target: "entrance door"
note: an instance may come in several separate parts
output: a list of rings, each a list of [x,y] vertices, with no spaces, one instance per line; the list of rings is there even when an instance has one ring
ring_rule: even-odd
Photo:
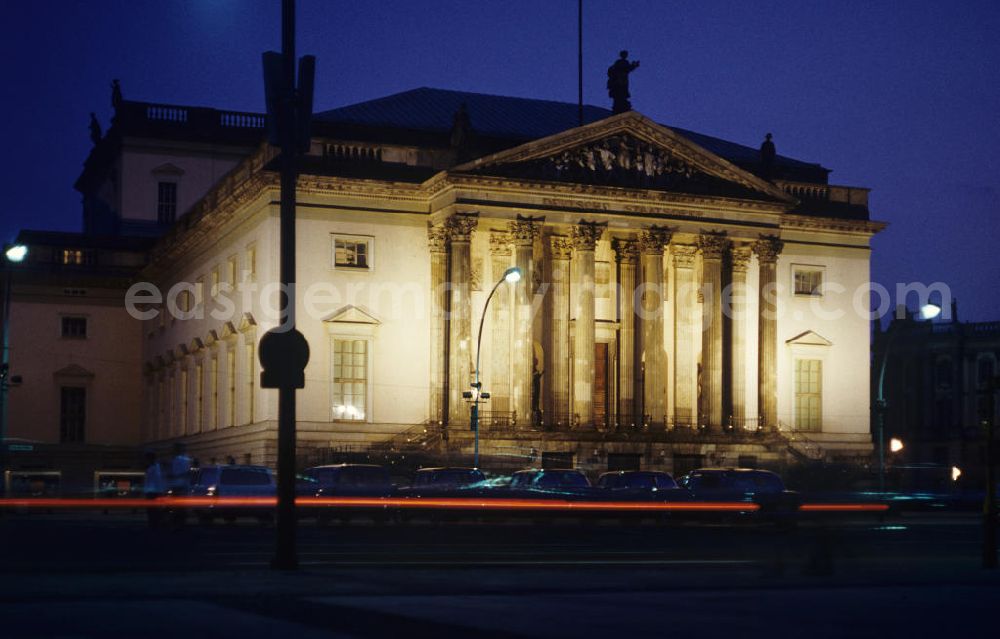
[[[609,354],[608,343],[595,343],[594,374],[594,381],[592,399],[594,425],[606,426],[609,412],[608,374],[609,364]]]

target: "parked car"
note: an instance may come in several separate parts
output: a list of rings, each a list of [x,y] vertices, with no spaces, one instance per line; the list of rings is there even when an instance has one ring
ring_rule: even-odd
[[[526,469],[513,473],[509,489],[514,496],[530,497],[547,496],[580,498],[594,496],[594,490],[588,478],[582,471],[573,469]]]
[[[192,469],[190,495],[198,497],[276,497],[276,482],[272,472],[268,467],[251,465],[211,465]],[[273,517],[273,507],[261,507],[227,506],[223,500],[219,505],[196,508],[192,510],[202,523],[210,523],[215,516],[220,516],[229,521],[233,521],[238,515],[254,516],[265,522]]]
[[[362,497],[375,498],[388,497],[394,495],[394,487],[388,473],[383,467],[372,464],[349,464],[348,463],[313,467],[305,470],[297,485],[300,495],[304,495],[303,489],[312,490],[312,496],[323,497]],[[356,516],[372,517],[378,521],[385,520],[385,508],[332,506],[320,506],[301,510],[302,516],[316,516],[319,523],[325,523],[334,517],[340,518],[343,523]]]
[[[734,468],[710,468],[694,470],[680,479],[679,483],[690,493],[691,499],[698,501],[743,501],[757,503],[760,507],[760,514],[767,516],[777,516],[796,515],[802,498],[798,492],[787,490],[780,476],[770,471],[754,469]]]
[[[460,496],[486,488],[487,480],[486,476],[480,469],[463,467],[435,467],[419,469],[415,472],[410,486],[400,489],[399,494],[403,496]]]
[[[613,471],[604,473],[599,477],[596,487],[604,492],[605,497],[612,499],[628,499],[670,501],[685,499],[688,493],[685,489],[681,488],[670,474],[662,471]]]

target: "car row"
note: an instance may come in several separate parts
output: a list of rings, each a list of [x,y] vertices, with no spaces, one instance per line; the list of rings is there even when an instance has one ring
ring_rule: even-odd
[[[762,469],[710,468],[693,470],[676,481],[669,473],[658,471],[612,471],[603,473],[593,485],[585,473],[577,469],[523,469],[508,476],[490,477],[480,469],[453,467],[422,468],[416,471],[409,485],[395,486],[386,468],[371,464],[338,464],[312,467],[297,475],[296,494],[301,497],[354,497],[385,498],[486,497],[618,501],[660,501],[753,502],[763,513],[794,513],[801,501],[798,493],[787,490],[777,474]],[[189,495],[203,497],[272,497],[276,495],[275,475],[266,466],[234,465],[208,465],[192,470]],[[194,510],[199,519],[207,522],[218,516],[231,520],[239,513],[266,518],[272,513],[267,509],[247,510],[246,506],[226,507],[222,501],[219,506],[204,506]],[[300,514],[326,520],[335,514],[342,520],[358,514],[374,515],[371,505],[331,509],[318,504],[303,508]]]

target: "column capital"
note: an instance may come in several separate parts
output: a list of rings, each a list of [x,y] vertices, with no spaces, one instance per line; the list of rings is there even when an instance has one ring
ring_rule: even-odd
[[[447,253],[448,229],[443,225],[433,225],[428,223],[427,233],[428,235],[428,244],[431,253]]]
[[[535,218],[522,216],[518,215],[517,219],[509,223],[509,232],[514,244],[521,246],[528,246],[533,245],[535,238],[538,236],[541,224],[545,218],[539,217]]]
[[[478,224],[478,218],[476,215],[464,214],[455,214],[448,218],[445,223],[448,230],[449,238],[452,242],[469,242],[471,239],[471,235]]]
[[[558,236],[554,235],[549,237],[551,255],[553,260],[567,260],[571,259],[573,245],[570,239],[564,236]]]
[[[572,241],[574,249],[581,250],[592,251],[596,248],[596,243],[602,236],[606,227],[606,223],[581,221],[573,227]]]
[[[497,231],[495,230],[490,232],[489,243],[489,251],[492,256],[510,256],[512,253],[510,246],[511,240],[510,234],[505,231]]]
[[[753,251],[758,256],[758,260],[763,263],[775,263],[783,248],[783,243],[776,235],[766,235],[760,237],[760,239],[753,244]]]
[[[640,231],[638,237],[639,250],[644,254],[662,254],[665,245],[669,243],[672,237],[672,231],[666,227],[656,226],[651,226],[650,228]]]
[[[679,268],[689,269],[693,268],[698,249],[697,245],[687,244],[672,243],[670,246],[670,251],[674,267]]]
[[[615,238],[612,243],[613,248],[617,256],[617,260],[621,263],[632,264],[636,263],[639,252],[639,247],[636,240],[619,238]]]
[[[746,273],[748,269],[751,256],[751,248],[748,246],[733,246],[730,251],[732,270],[734,272]]]
[[[698,237],[698,246],[704,259],[709,260],[721,260],[728,244],[728,240],[724,232],[718,231],[713,232],[703,231]]]

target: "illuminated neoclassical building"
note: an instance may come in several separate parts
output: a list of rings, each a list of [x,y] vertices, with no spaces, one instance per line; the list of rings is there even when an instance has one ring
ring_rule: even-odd
[[[479,322],[488,293],[507,268],[519,266],[524,278],[498,288],[483,321],[479,376],[491,397],[482,410],[483,465],[572,464],[592,470],[620,467],[664,468],[678,472],[700,464],[777,464],[789,459],[855,457],[869,454],[869,319],[866,314],[871,238],[883,225],[869,220],[867,189],[829,184],[825,168],[654,122],[636,111],[619,114],[588,106],[580,127],[576,105],[430,89],[419,89],[317,114],[298,189],[297,323],[312,348],[304,390],[298,392],[298,441],[304,459],[313,451],[421,452],[456,462],[470,455],[469,406],[462,396],[473,380]],[[276,392],[259,389],[256,345],[276,321],[279,183],[275,150],[260,143],[260,116],[211,111],[226,144],[183,137],[205,110],[125,101],[119,109],[151,139],[123,134],[123,147],[92,154],[84,190],[91,226],[109,228],[165,228],[138,277],[167,294],[155,317],[142,321],[142,415],[137,425],[143,442],[159,445],[183,438],[201,459],[230,456],[274,462],[276,447]],[[184,143],[155,147],[153,135]],[[130,140],[143,161],[127,159]]]

